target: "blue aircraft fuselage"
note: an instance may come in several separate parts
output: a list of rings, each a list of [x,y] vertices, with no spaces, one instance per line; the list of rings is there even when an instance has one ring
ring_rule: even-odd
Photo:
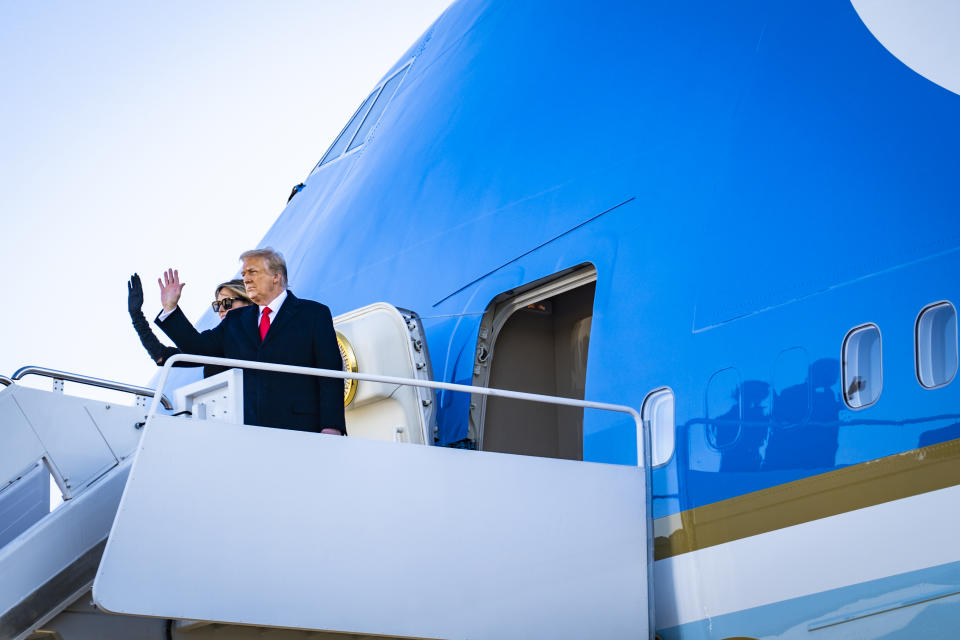
[[[657,558],[666,562],[713,544],[696,538],[695,511],[808,480],[960,439],[960,383],[928,389],[918,381],[915,341],[918,313],[933,302],[960,303],[960,97],[914,72],[885,49],[846,2],[702,2],[518,3],[477,1],[454,4],[392,68],[346,129],[347,137],[326,154],[261,242],[285,253],[295,294],[327,303],[336,315],[379,300],[417,311],[423,319],[436,380],[471,384],[481,317],[496,295],[580,265],[593,265],[596,279],[585,398],[640,407],[651,391],[668,386],[675,395],[675,450],[667,462],[653,470],[654,515],[663,530]],[[882,336],[882,390],[874,405],[854,410],[844,401],[843,344],[851,329],[873,323]],[[623,464],[638,463],[632,421],[588,412],[583,427],[583,459]],[[437,444],[448,445],[468,438],[469,397],[441,393]],[[719,542],[748,538],[797,523],[787,520],[737,535],[734,525],[720,525]],[[677,621],[662,637],[724,637]],[[960,568],[943,563],[940,581],[960,583]],[[761,633],[744,621],[729,636]],[[960,620],[956,605],[947,620]]]

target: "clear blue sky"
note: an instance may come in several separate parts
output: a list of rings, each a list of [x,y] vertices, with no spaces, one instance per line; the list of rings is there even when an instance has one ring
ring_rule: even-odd
[[[281,210],[291,187],[303,179],[377,81],[449,4],[450,0],[311,0],[243,1],[1,0],[0,5],[0,250],[5,308],[0,317],[0,374],[9,375],[21,365],[32,364],[144,384],[156,370],[137,340],[126,313],[126,279],[135,270],[143,276],[147,301],[143,309],[151,320],[159,308],[156,278],[166,266],[177,266],[187,284],[181,304],[191,318],[198,318],[212,298],[212,286],[236,273],[238,253],[257,244]],[[854,1],[854,5],[882,41],[914,68],[954,90],[960,85],[960,48],[954,35],[960,12],[953,0],[918,0],[914,3]]]
[[[0,250],[3,259],[5,311],[0,317],[0,374],[9,375],[22,365],[34,364],[144,385],[156,370],[137,340],[126,311],[126,279],[135,270],[144,278],[146,316],[151,320],[160,307],[156,279],[167,265],[177,267],[186,285],[181,305],[191,318],[198,319],[213,296],[212,286],[236,273],[238,253],[255,246],[283,208],[292,185],[301,182],[375,83],[447,6],[450,0],[343,0],[218,1],[93,1],[83,2],[10,0],[0,3]]]

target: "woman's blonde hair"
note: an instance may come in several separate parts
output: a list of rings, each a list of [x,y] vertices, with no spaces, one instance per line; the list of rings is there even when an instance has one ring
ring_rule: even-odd
[[[241,279],[234,279],[218,285],[215,290],[215,298],[218,296],[222,289],[226,289],[232,293],[234,297],[238,297],[248,303],[252,303],[252,302],[246,293],[245,285]]]

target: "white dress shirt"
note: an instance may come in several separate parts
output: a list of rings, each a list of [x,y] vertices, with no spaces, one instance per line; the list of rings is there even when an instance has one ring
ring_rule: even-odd
[[[271,311],[269,315],[270,324],[272,325],[279,309],[284,302],[287,296],[287,291],[283,290],[279,295],[266,305],[259,306],[258,319],[257,326],[259,327],[262,317],[265,308],[269,307]]]

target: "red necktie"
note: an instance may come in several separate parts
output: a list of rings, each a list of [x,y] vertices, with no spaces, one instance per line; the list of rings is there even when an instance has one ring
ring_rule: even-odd
[[[270,327],[270,321],[269,314],[271,313],[271,309],[269,307],[265,307],[263,310],[259,326],[259,332],[261,341],[263,341]]]

